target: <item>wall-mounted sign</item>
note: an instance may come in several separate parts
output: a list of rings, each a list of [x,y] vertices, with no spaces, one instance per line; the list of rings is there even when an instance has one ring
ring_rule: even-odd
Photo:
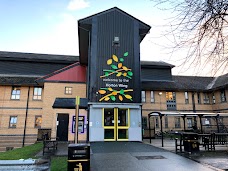
[[[126,60],[128,56],[128,52],[125,52],[122,57],[117,57],[114,53],[111,58],[107,60],[107,66],[106,64],[107,69],[103,69],[103,75],[100,76],[100,78],[104,87],[100,87],[98,91],[99,94],[101,95],[99,99],[100,102],[104,101],[107,102],[114,101],[112,102],[117,102],[117,101],[121,102],[126,101],[124,102],[129,102],[133,101],[132,91],[133,93],[132,82],[133,73],[132,69],[125,65],[124,64],[125,58]]]
[[[84,126],[85,116],[79,116],[78,119],[78,133],[84,133]],[[75,116],[73,116],[72,123],[72,133],[75,133]]]

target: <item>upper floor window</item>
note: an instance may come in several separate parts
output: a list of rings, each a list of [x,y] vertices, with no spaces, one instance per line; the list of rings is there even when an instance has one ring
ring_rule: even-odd
[[[188,104],[189,102],[188,92],[185,92],[185,103]]]
[[[145,91],[141,91],[141,99],[142,97],[141,102],[146,102],[146,92]]]
[[[41,100],[42,98],[42,88],[40,87],[34,87],[33,98],[35,100]]]
[[[65,87],[65,94],[70,95],[72,94],[72,87]]]
[[[10,116],[9,127],[10,128],[16,128],[17,122],[17,116]]]
[[[181,128],[180,119],[180,117],[175,117],[175,128]]]
[[[166,100],[169,101],[175,101],[176,100],[176,96],[175,92],[166,92]]]
[[[215,94],[213,92],[212,97],[212,103],[215,104],[216,102],[215,98]]]
[[[201,104],[201,98],[200,93],[197,93],[197,100],[198,104]]]
[[[19,87],[12,87],[11,98],[12,99],[19,100],[20,98],[21,88]]]
[[[225,90],[221,90],[220,94],[221,100],[221,102],[226,102],[226,97]]]
[[[209,104],[210,102],[208,93],[204,93],[204,97],[203,101],[204,99],[204,104]]]
[[[151,91],[151,103],[154,103],[155,102],[154,95],[154,91]]]
[[[37,128],[41,128],[42,120],[42,116],[35,116],[35,123],[34,127]]]

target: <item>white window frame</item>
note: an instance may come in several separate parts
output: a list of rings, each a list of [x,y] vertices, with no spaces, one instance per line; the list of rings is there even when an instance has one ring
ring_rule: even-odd
[[[141,91],[141,102],[145,103],[146,101],[146,91]]]
[[[20,100],[21,88],[22,87],[14,86],[12,88],[11,95],[11,99],[14,100]]]
[[[155,101],[154,95],[154,91],[151,91],[151,103],[154,103]]]
[[[188,92],[184,92],[185,98],[185,104],[189,104],[189,99]]]
[[[9,128],[16,128],[17,124],[18,117],[16,116],[10,116],[9,123]]]
[[[33,96],[33,100],[42,100],[42,88],[40,87],[34,87]]]
[[[68,95],[72,95],[73,88],[68,86],[66,86],[65,89],[65,94]]]

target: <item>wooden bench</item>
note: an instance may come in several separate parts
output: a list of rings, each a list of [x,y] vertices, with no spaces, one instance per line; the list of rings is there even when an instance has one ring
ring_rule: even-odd
[[[44,154],[44,153],[51,152],[57,150],[58,143],[57,139],[55,140],[48,140],[44,139],[43,142],[43,156]]]

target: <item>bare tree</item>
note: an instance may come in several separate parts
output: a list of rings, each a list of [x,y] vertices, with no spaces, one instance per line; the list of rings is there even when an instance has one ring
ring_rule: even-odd
[[[197,66],[201,70],[206,67],[209,63],[214,65],[211,68],[213,74],[228,72],[228,62],[228,0],[162,0],[151,0],[156,2],[156,6],[164,10],[172,10],[175,15],[170,21],[169,26],[172,30],[168,33],[173,35],[174,50],[187,50],[186,55],[182,64],[182,65],[186,65],[186,64],[190,67]]]

